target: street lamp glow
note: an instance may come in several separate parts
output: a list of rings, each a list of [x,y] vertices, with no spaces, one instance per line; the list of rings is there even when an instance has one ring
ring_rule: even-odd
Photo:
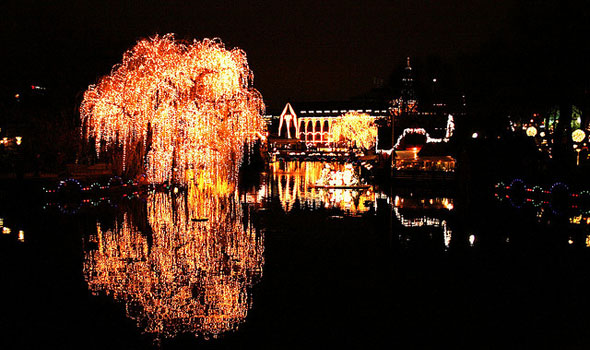
[[[531,126],[527,128],[526,131],[527,136],[531,137],[535,137],[537,134],[537,129],[533,126]]]
[[[580,142],[584,140],[585,136],[586,136],[584,131],[582,129],[578,129],[572,132],[572,140],[575,142]]]

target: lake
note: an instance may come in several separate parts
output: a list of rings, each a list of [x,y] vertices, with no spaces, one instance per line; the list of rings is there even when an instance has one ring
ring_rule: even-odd
[[[420,185],[364,186],[320,186],[320,179],[338,181],[347,176],[345,164],[289,162],[271,165],[267,171],[242,184],[239,191],[213,194],[199,188],[128,192],[112,196],[83,196],[71,201],[43,195],[37,184],[13,183],[2,186],[0,209],[1,340],[1,349],[46,348],[136,349],[143,348],[246,348],[268,346],[286,348],[341,346],[372,348],[429,348],[445,345],[475,348],[532,347],[582,348],[590,344],[590,247],[586,225],[572,225],[568,217],[558,214],[538,216],[538,207],[513,205],[495,198],[492,185],[464,195],[461,190]],[[341,178],[326,178],[331,172]]]

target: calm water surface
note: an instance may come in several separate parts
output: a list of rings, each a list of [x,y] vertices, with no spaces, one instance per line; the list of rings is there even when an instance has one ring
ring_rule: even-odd
[[[134,349],[139,348],[247,348],[267,345],[284,348],[343,346],[375,348],[420,348],[446,345],[479,348],[550,346],[564,348],[581,348],[590,344],[590,248],[585,225],[571,225],[568,218],[557,215],[540,218],[535,208],[513,206],[494,200],[493,192],[485,188],[463,198],[454,191],[412,186],[380,189],[375,187],[327,188],[313,186],[325,174],[324,163],[277,163],[255,183],[245,184],[237,194],[215,195],[194,189],[183,192],[152,192],[128,196],[98,197],[71,203],[41,198],[31,186],[17,184],[3,187],[0,208],[1,341],[1,349],[56,348]],[[332,164],[333,172],[345,172],[345,165]]]

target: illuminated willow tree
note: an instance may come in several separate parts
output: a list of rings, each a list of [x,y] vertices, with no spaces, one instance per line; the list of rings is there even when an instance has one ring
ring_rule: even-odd
[[[348,112],[340,117],[332,126],[332,141],[335,142],[345,141],[354,146],[364,149],[369,149],[376,143],[377,128],[374,122],[374,118],[367,114],[355,112]]]
[[[227,50],[220,41],[207,39],[190,43],[176,41],[172,34],[139,41],[131,50],[125,53],[121,64],[114,66],[110,75],[104,77],[95,85],[91,85],[85,93],[81,108],[81,115],[86,139],[94,141],[97,154],[109,150],[116,150],[120,155],[118,161],[124,171],[130,174],[145,173],[149,182],[158,183],[169,181],[185,184],[196,178],[208,183],[235,183],[245,143],[252,142],[265,131],[261,115],[264,107],[260,93],[252,87],[253,75],[249,68],[245,53],[240,49]]]

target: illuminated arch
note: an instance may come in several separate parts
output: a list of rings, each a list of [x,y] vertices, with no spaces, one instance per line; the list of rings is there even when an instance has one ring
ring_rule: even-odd
[[[299,137],[299,128],[298,119],[297,115],[290,104],[291,103],[287,103],[280,116],[279,127],[279,131],[278,135],[280,138],[283,125],[284,123],[287,131],[287,138],[291,138],[291,128],[294,127],[295,129],[295,138]]]

